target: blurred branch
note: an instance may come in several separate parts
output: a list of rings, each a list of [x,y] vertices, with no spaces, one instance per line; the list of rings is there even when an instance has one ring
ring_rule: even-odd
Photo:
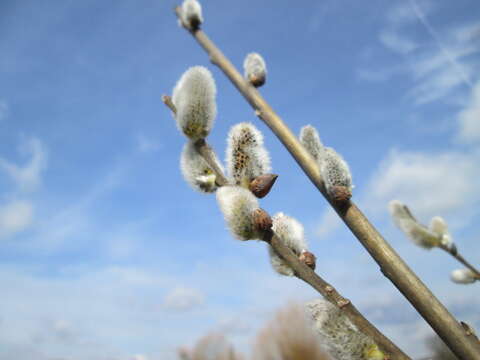
[[[456,246],[452,247],[445,246],[440,244],[439,248],[445,251],[451,255],[455,258],[466,267],[472,271],[475,274],[476,278],[480,280],[480,271],[478,270],[472,265],[459,253],[457,248]]]
[[[188,30],[208,54],[211,62],[219,67],[231,81],[252,107],[257,115],[273,132],[288,150],[312,182],[330,203],[340,217],[379,265],[382,272],[400,291],[460,359],[469,360],[480,359],[480,343],[468,336],[457,321],[413,272],[368,220],[353,202],[338,204],[331,202],[326,195],[324,184],[317,164],[300,143],[296,137],[255,88],[249,84],[201,29],[196,30]],[[174,10],[179,16],[179,7]]]

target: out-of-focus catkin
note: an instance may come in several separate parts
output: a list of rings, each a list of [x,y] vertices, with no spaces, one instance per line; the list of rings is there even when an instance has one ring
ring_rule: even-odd
[[[343,312],[334,305],[323,299],[317,299],[306,304],[306,310],[313,321],[313,326],[320,338],[320,341],[325,345],[325,349],[334,359],[341,360],[384,360],[384,355],[372,339],[357,329],[357,328]]]

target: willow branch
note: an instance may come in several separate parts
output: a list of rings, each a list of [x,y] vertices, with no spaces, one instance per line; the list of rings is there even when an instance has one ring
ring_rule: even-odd
[[[472,265],[459,253],[457,248],[455,247],[457,246],[451,247],[449,247],[441,245],[438,247],[440,248],[448,253],[473,272],[476,278],[480,280],[480,271],[478,270]]]
[[[340,308],[358,329],[368,336],[370,336],[384,353],[389,354],[388,359],[397,360],[406,360],[411,358],[406,355],[361,314],[349,300],[340,295],[336,289],[323,279],[304,263],[300,261],[296,255],[280,240],[271,231],[267,231],[263,240],[268,243],[281,258],[294,270],[295,276],[308,284],[317,291],[328,301]],[[228,183],[222,171],[217,166],[213,156],[213,150],[203,138],[197,142],[199,146],[195,148],[211,168],[217,167],[214,171],[217,179],[225,179],[219,186],[225,185]],[[169,96],[164,95],[161,100],[176,114],[176,109]]]
[[[454,353],[462,360],[480,360],[480,343],[467,334],[458,322],[442,304],[413,272],[368,220],[353,202],[341,205],[332,203],[326,194],[324,184],[317,164],[300,143],[296,137],[255,88],[249,84],[201,29],[193,31],[189,30],[191,34],[203,48],[209,56],[211,62],[220,68],[252,107],[257,115],[272,131],[287,149],[312,182],[330,203],[340,217],[360,242],[379,265],[382,272],[408,300]],[[178,17],[179,7],[175,11]]]

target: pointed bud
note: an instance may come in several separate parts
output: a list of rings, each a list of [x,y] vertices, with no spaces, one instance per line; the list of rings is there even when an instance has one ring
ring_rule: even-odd
[[[261,233],[267,232],[271,230],[272,228],[272,220],[269,214],[264,210],[260,208],[257,209],[253,211],[253,221],[257,230]]]
[[[324,150],[324,147],[321,141],[317,131],[313,126],[309,125],[302,127],[299,136],[300,141],[305,148],[315,160],[319,161]]]
[[[342,157],[332,148],[326,147],[321,155],[320,166],[320,171],[323,177],[327,193],[332,199],[338,198],[340,200],[348,199],[351,197],[352,183],[352,177],[348,165]]]
[[[271,171],[269,155],[263,145],[263,137],[259,130],[252,124],[248,123],[241,123],[232,127],[228,136],[226,156],[227,166],[229,175],[235,182],[238,185],[249,187],[251,181],[261,175],[267,174]]]
[[[473,283],[479,279],[475,274],[474,272],[469,269],[464,268],[466,269],[457,269],[451,272],[451,280],[456,283],[461,284],[468,284]]]
[[[262,198],[266,196],[270,191],[275,182],[279,175],[273,174],[265,174],[257,177],[250,182],[249,188],[254,195],[258,198]]]
[[[394,222],[406,235],[410,239],[419,246],[428,249],[441,245],[441,237],[416,221],[406,206],[397,200],[392,200],[389,204],[389,210]]]
[[[260,87],[265,83],[266,79],[266,66],[265,62],[263,58],[260,54],[256,53],[251,53],[246,56],[244,63],[244,70],[245,78],[255,87]]]
[[[197,30],[202,22],[203,24],[202,9],[200,3],[196,0],[184,0],[182,4],[181,11],[181,20],[183,24],[187,29],[192,30]]]
[[[299,255],[299,260],[304,263],[313,270],[315,270],[316,264],[316,258],[314,254],[308,251],[304,250],[301,253],[300,257]]]
[[[356,326],[345,315],[338,307],[323,299],[317,299],[306,304],[307,314],[309,314],[314,322],[314,327],[322,342],[326,345],[326,350],[334,359],[351,360],[371,360],[384,359],[383,354],[379,354],[378,347],[372,339],[358,330]]]
[[[302,224],[295,219],[280,212],[273,216],[272,221],[273,221],[272,230],[282,243],[292,250],[297,256],[301,255],[303,251],[307,249],[307,244],[304,235],[304,230]],[[275,271],[282,275],[290,276],[294,276],[294,272],[276,252],[270,247],[269,252],[271,264]]]
[[[257,229],[253,216],[255,210],[259,208],[258,199],[248,190],[239,186],[224,186],[217,190],[217,201],[227,223],[229,229],[235,238],[242,240],[261,239],[262,234]]]
[[[197,151],[193,142],[189,141],[184,147],[181,156],[180,165],[181,171],[186,182],[195,190],[205,193],[213,193],[217,188],[215,181],[216,177],[212,169]],[[219,167],[222,168],[216,157],[214,159]]]
[[[172,101],[175,106],[177,111],[174,116],[178,127],[186,136],[192,140],[204,139],[212,129],[215,116],[217,111],[215,99],[216,93],[216,86],[212,75],[207,68],[200,66],[196,66],[190,68],[185,72],[177,83],[173,91]]]

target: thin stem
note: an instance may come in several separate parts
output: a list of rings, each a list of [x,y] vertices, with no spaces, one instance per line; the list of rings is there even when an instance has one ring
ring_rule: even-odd
[[[467,334],[457,321],[413,272],[368,220],[352,201],[345,204],[333,204],[326,194],[324,184],[317,164],[307,151],[302,146],[296,137],[255,88],[249,84],[202,30],[190,31],[192,35],[208,54],[212,63],[218,66],[231,81],[252,107],[256,113],[273,132],[284,145],[313,183],[330,203],[337,213],[378,264],[382,272],[408,300],[454,353],[462,360],[480,360],[480,343]],[[178,17],[179,8],[175,9]]]
[[[406,360],[411,359],[405,354],[362,315],[350,301],[339,294],[335,288],[319,276],[309,267],[299,260],[297,256],[280,240],[271,231],[266,233],[263,240],[270,244],[277,254],[282,257],[289,266],[294,270],[295,276],[304,281],[317,291],[327,300],[341,309],[357,328],[365,334],[371,337],[375,342],[385,353],[390,355],[388,359],[397,360]],[[213,150],[204,139],[196,141],[195,146],[197,150],[207,163],[214,171],[218,179],[222,179],[217,185],[222,186],[228,183],[223,174],[222,170],[218,168],[216,162],[212,156]],[[176,111],[175,106],[168,95],[163,95],[162,99],[166,106],[170,108],[175,113]]]
[[[381,350],[388,355],[388,359],[410,359],[407,355],[385,336],[358,311],[351,301],[343,297],[335,288],[316,273],[309,267],[300,261],[294,253],[277,237],[271,232],[265,240],[275,251],[294,271],[296,277],[302,280],[316,290],[327,300],[339,308],[352,322],[362,332],[374,340]]]
[[[456,247],[449,247],[451,248],[441,245],[439,247],[451,255],[455,258],[466,267],[471,270],[474,274],[476,278],[480,280],[480,272],[464,258],[458,251]]]

